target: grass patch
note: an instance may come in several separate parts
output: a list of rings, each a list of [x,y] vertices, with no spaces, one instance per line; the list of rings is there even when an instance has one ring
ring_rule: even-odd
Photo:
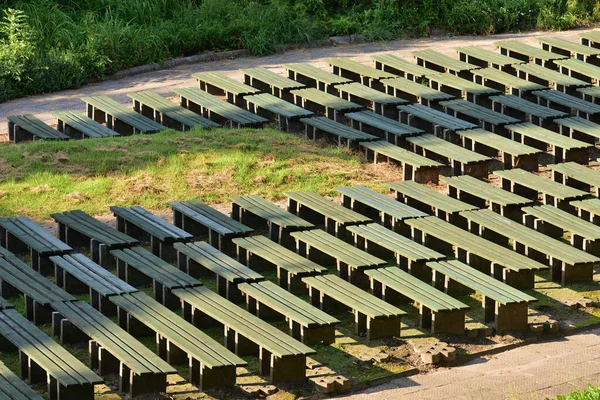
[[[600,399],[600,387],[594,387],[590,385],[588,389],[571,393],[570,395],[562,396],[558,396],[555,400],[596,400]]]
[[[270,200],[282,199],[285,190],[310,190],[326,195],[336,195],[335,187],[341,185],[363,184],[383,190],[382,182],[401,179],[400,170],[385,164],[361,164],[360,155],[347,149],[307,141],[301,136],[270,129],[216,129],[185,132],[165,131],[154,135],[79,141],[32,143],[0,147],[0,215],[25,215],[38,219],[47,219],[51,213],[80,209],[93,215],[107,213],[110,205],[126,206],[137,205],[154,210],[166,209],[168,201],[197,198],[211,204],[228,202],[233,194],[259,194]]]

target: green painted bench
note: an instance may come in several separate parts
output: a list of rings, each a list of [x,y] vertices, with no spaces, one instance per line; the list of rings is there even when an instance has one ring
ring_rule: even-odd
[[[589,143],[594,144],[600,140],[600,125],[579,117],[569,117],[565,118],[554,119],[554,123],[558,126],[558,130],[560,134],[575,139]]]
[[[335,86],[341,98],[360,105],[369,109],[376,113],[393,119],[397,119],[398,113],[396,106],[409,103],[409,101],[366,86],[356,82]]]
[[[345,146],[350,148],[354,148],[358,147],[358,143],[369,141],[375,141],[380,139],[376,136],[362,132],[356,129],[352,128],[323,116],[309,118],[303,118],[299,120],[305,124],[305,137],[310,140],[316,141],[322,138],[333,141],[339,146]]]
[[[594,102],[592,103],[598,104],[600,101],[598,100],[600,97],[600,86],[591,86],[589,87],[579,88],[575,91],[587,101]]]
[[[472,76],[470,72],[471,70],[481,68],[477,65],[468,63],[468,62],[460,60],[450,57],[435,50],[429,49],[413,51],[411,53],[414,57],[417,64],[426,68],[445,73],[450,73],[467,79]]]
[[[371,222],[372,220],[368,217],[348,209],[341,205],[312,192],[285,192],[284,195],[288,198],[287,205],[287,211],[317,225],[324,225],[325,231],[341,238],[345,237],[348,226]]]
[[[124,248],[139,244],[138,240],[131,237],[116,230],[92,217],[80,210],[75,210],[66,212],[52,214],[50,215],[58,224],[59,239],[73,247],[85,246],[89,246],[92,260],[104,267],[114,265],[114,261],[109,254],[109,250],[119,248]]]
[[[453,132],[459,137],[462,146],[474,152],[486,155],[491,157],[495,157],[499,155],[505,169],[519,168],[530,171],[538,171],[538,155],[544,152],[537,148],[523,144],[500,135],[483,129],[471,129],[469,130],[462,130]]]
[[[335,327],[340,321],[271,282],[266,281],[254,283],[244,283],[239,285],[240,289],[246,298],[247,310],[262,319],[271,320],[281,316],[285,318],[289,328],[288,333],[297,340],[307,345],[321,344],[326,345],[335,343]]]
[[[522,121],[527,121],[536,125],[551,129],[555,127],[554,119],[568,116],[567,113],[534,103],[513,95],[490,96],[491,103],[491,108],[496,111],[506,114]]]
[[[436,288],[443,290],[448,294],[454,296],[465,294],[465,287],[482,295],[482,304],[484,311],[484,322],[494,322],[494,326],[497,332],[501,332],[509,330],[528,330],[528,307],[529,303],[537,301],[535,298],[508,285],[457,260],[431,261],[426,265],[432,270],[433,278],[432,282]]]
[[[121,135],[128,135],[140,133],[155,133],[166,129],[166,127],[144,116],[106,96],[89,96],[80,98],[86,104],[87,116],[100,124],[106,124],[106,127],[117,132]]]
[[[466,46],[455,47],[459,60],[485,68],[492,68],[503,71],[511,71],[512,65],[515,64],[523,63],[524,61],[482,48],[479,46],[472,45]]]
[[[303,118],[311,117],[314,113],[268,93],[260,93],[262,94],[250,95],[243,97],[247,109],[251,112],[264,117],[270,120],[276,120],[281,130],[289,132],[295,132],[302,129],[303,125],[299,120]]]
[[[574,96],[555,90],[532,91],[532,94],[536,96],[538,104],[553,108],[573,115],[581,117],[595,123],[600,122],[600,105],[595,104]]]
[[[261,93],[261,90],[216,73],[212,72],[199,72],[191,75],[198,81],[200,89],[212,95],[225,97],[227,101],[240,107],[244,107],[244,97],[247,95],[251,95]]]
[[[84,302],[76,301],[74,302],[61,302],[53,303],[53,323],[52,327],[54,335],[61,338],[61,344],[78,344],[82,342],[87,342],[89,350],[89,359],[92,368],[102,375],[115,374],[119,376],[119,391],[127,393],[132,397],[144,394],[150,395],[166,391],[167,383],[167,374],[174,374],[178,371],[152,352],[146,347],[108,318]]]
[[[540,48],[526,44],[517,40],[501,40],[493,43],[500,51],[501,54],[521,60],[527,63],[534,63],[542,66],[553,67],[553,60],[568,58],[570,57],[550,52]]]
[[[365,109],[362,105],[350,101],[319,90],[315,88],[293,89],[290,92],[293,97],[293,102],[298,106],[311,111],[315,113],[324,115],[328,118],[338,122],[346,122],[344,114]]]
[[[197,237],[208,235],[208,243],[227,254],[232,248],[231,239],[236,237],[247,236],[255,231],[251,228],[246,226],[198,200],[187,200],[189,201],[171,202],[168,203],[173,211],[173,217],[174,225],[183,230]]]
[[[565,163],[549,165],[552,170],[552,179],[556,182],[562,183],[564,185],[568,186],[588,192],[592,192],[595,197],[600,197],[600,172],[595,170],[573,162],[569,162]]]
[[[284,245],[292,243],[289,236],[290,231],[313,229],[314,225],[310,222],[306,221],[257,195],[247,195],[245,196],[236,196],[232,197],[232,209],[231,216],[235,220],[256,229],[263,229],[267,227],[269,231],[269,238],[274,241]]]
[[[372,111],[360,111],[345,114],[345,118],[350,122],[351,127],[365,133],[376,136],[379,138],[397,145],[401,143],[404,137],[422,134],[422,130],[400,122],[396,120],[377,114]]]
[[[236,367],[246,366],[247,362],[220,345],[212,338],[178,315],[144,293],[140,292],[118,296],[111,296],[111,300],[118,308],[118,324],[135,337],[155,334],[156,338],[158,353],[166,355],[167,361],[171,364],[180,364],[188,362],[190,373],[190,383],[198,385],[204,390],[216,387],[236,385]],[[202,287],[197,288],[175,289],[173,293],[183,290],[189,290],[206,289]]]
[[[329,266],[336,265],[339,276],[343,279],[359,287],[368,288],[368,281],[364,273],[365,270],[385,266],[387,262],[353,246],[321,230],[310,230],[312,231],[294,232],[290,233],[296,241],[296,250],[298,254],[324,266]],[[302,279],[306,284],[306,278]]]
[[[573,206],[578,217],[593,223],[596,225],[600,225],[600,199],[596,198],[590,198],[592,199],[576,200],[572,201],[569,203],[572,208]]]
[[[120,135],[113,130],[112,130],[81,113],[73,111],[69,111],[67,112],[56,112],[51,115],[57,118],[57,130],[65,134],[70,137],[79,139],[88,138],[96,138],[115,137]]]
[[[507,246],[511,243],[514,250],[536,261],[549,266],[551,279],[564,285],[568,283],[579,281],[591,281],[593,277],[593,271],[594,265],[600,262],[599,258],[530,228],[508,219],[490,210],[462,211],[461,215],[467,219],[469,231],[496,243]]]
[[[371,292],[376,296],[394,304],[399,302],[404,303],[416,302],[419,306],[419,323],[422,328],[429,329],[435,334],[445,333],[450,334],[463,335],[465,331],[465,313],[469,306],[455,299],[404,271],[397,267],[387,267],[364,272],[369,276]]]
[[[291,63],[282,65],[286,69],[289,78],[301,83],[309,87],[318,88],[316,89],[335,95],[339,94],[338,93],[336,86],[341,84],[345,84],[353,82],[351,79],[339,76],[326,71],[311,64],[305,63]]]
[[[415,241],[450,256],[454,256],[459,260],[484,273],[488,274],[512,287],[523,289],[532,289],[534,285],[534,272],[542,270],[548,270],[548,266],[509,249],[501,245],[473,234],[436,217],[425,217],[416,219],[407,220],[406,223],[412,227],[411,239]],[[415,274],[428,280],[432,277],[426,277],[427,269]],[[461,216],[468,211],[462,211]]]
[[[258,355],[259,359],[259,373],[263,376],[267,376],[272,383],[289,382],[305,383],[306,377],[306,356],[315,354],[314,350],[269,324],[204,287],[195,288],[178,289],[173,292],[182,300],[184,318],[201,327],[210,327],[216,324],[224,327],[225,337],[225,345],[239,356]]]
[[[178,265],[180,270],[191,276],[196,277],[208,276],[212,275],[216,277],[217,285],[217,292],[222,296],[233,302],[239,302],[243,300],[238,287],[239,283],[262,281],[264,278],[261,274],[245,266],[239,262],[204,242],[196,242],[192,243],[178,243],[174,245],[177,252]],[[172,286],[170,292],[177,287],[173,286],[168,276],[156,276],[154,279],[155,282],[164,286]],[[187,279],[181,279],[185,283],[184,287],[198,286],[193,284]]]
[[[434,73],[434,71],[402,58],[389,53],[387,54],[380,54],[372,55],[371,58],[373,61],[376,69],[409,79],[415,82],[420,82],[426,75]],[[385,79],[392,79],[396,77],[392,76]]]
[[[59,131],[52,128],[44,123],[32,114],[26,114],[24,115],[17,115],[7,116],[9,141],[16,143],[33,140],[67,140],[71,138],[69,136]]]
[[[484,86],[468,80],[459,77],[449,73],[438,73],[436,74],[430,74],[426,76],[426,80],[431,88],[450,94],[458,98],[464,98],[464,99],[477,104],[486,105],[489,96],[500,94],[500,91],[494,88]]]
[[[384,79],[381,81],[384,86],[385,90],[388,94],[408,100],[409,102],[418,103],[428,106],[435,106],[439,101],[450,100],[456,98],[453,95],[437,90],[431,88],[420,83],[401,77],[397,77],[395,78]]]
[[[456,100],[445,101],[438,103],[446,113],[464,121],[471,122],[478,125],[482,128],[495,133],[500,133],[504,125],[521,122],[519,119],[494,111],[490,109],[467,101],[463,99],[454,99]]]
[[[33,324],[24,318],[20,313],[13,309],[0,311],[0,335],[3,339],[3,350],[18,350],[21,377],[31,384],[47,383],[47,395],[50,400],[94,400],[94,385],[104,383],[104,380]]]
[[[13,400],[43,400],[42,396],[35,391],[16,375],[3,363],[0,362],[0,396],[3,398]]]
[[[183,131],[189,130],[195,127],[208,128],[218,127],[218,124],[190,110],[172,102],[152,91],[144,91],[140,92],[130,93],[126,95],[131,98],[133,103],[133,109],[144,116],[157,122],[164,126]]]
[[[362,186],[354,186],[350,187],[337,187],[336,190],[342,195],[341,203],[344,207],[367,216],[375,220],[379,220],[379,224],[398,232],[403,231],[404,225],[403,220],[410,218],[416,218],[429,215],[417,209],[397,201],[390,197],[374,191]]]
[[[305,84],[291,80],[268,69],[261,67],[242,69],[241,71],[244,75],[244,81],[246,84],[261,90],[268,92],[277,97],[287,100],[291,100],[292,98],[290,91],[293,89],[298,89],[306,87]]]
[[[566,59],[564,60],[556,60],[555,62],[557,65],[560,72],[577,79],[588,82],[596,87],[600,84],[600,67],[596,65],[592,65],[578,59]],[[577,92],[584,90],[592,88],[578,88]]]
[[[577,34],[580,38],[581,44],[591,47],[596,48],[600,48],[600,35],[599,31],[595,30],[584,32]]]
[[[517,76],[527,80],[535,82],[557,90],[569,93],[574,93],[578,87],[590,86],[589,83],[561,73],[535,64],[519,64],[514,66]]]
[[[543,50],[548,51],[562,55],[568,58],[576,59],[591,64],[599,65],[600,61],[597,56],[600,56],[600,50],[593,47],[584,45],[561,38],[557,37],[542,37],[538,39]]]
[[[253,270],[260,270],[272,265],[277,271],[278,285],[290,292],[299,294],[306,292],[306,288],[301,279],[307,276],[311,276],[321,274],[327,272],[326,268],[276,243],[264,236],[258,235],[244,238],[237,238],[232,240],[237,247],[237,256],[240,261]]]
[[[347,58],[340,57],[336,58],[324,58],[322,61],[328,64],[332,67],[333,73],[340,76],[348,78],[361,83],[374,89],[381,90],[382,86],[380,81],[383,79],[397,77],[394,74],[377,69]]]
[[[154,298],[162,304],[171,309],[176,309],[180,307],[179,302],[171,293],[173,289],[199,286],[203,285],[196,279],[163,260],[142,247],[133,247],[128,249],[122,249],[112,250],[111,253],[117,260],[117,276],[122,280],[136,287],[144,287],[151,283],[153,290]]]
[[[73,249],[27,217],[22,216],[18,217],[10,217],[0,218],[0,244],[10,252],[18,254],[30,253],[31,261],[31,266],[37,271],[44,274],[50,273],[52,264],[49,260],[50,256],[70,253]]]
[[[118,230],[139,240],[144,240],[150,239],[150,244],[153,254],[172,262],[175,258],[175,252],[172,245],[177,242],[188,242],[193,240],[194,236],[146,210],[140,206],[125,207],[111,206],[110,209],[116,218]]]
[[[366,334],[367,339],[371,340],[386,337],[400,337],[401,317],[406,314],[404,311],[378,298],[342,279],[333,275],[323,275],[319,276],[302,278],[309,288],[311,304],[325,311],[340,309],[351,309],[354,315],[354,328],[356,334]]]
[[[450,197],[463,201],[479,208],[488,208],[501,215],[514,220],[520,220],[522,214],[521,208],[532,203],[531,199],[523,197],[469,176],[462,176],[458,177],[443,177],[442,182],[448,185],[448,192]]]
[[[269,121],[267,119],[229,103],[197,88],[179,88],[174,90],[180,97],[180,105],[220,125],[224,125],[230,127],[250,127],[261,128]]]
[[[473,73],[473,81],[478,84],[484,85],[498,90],[504,93],[509,93],[520,97],[527,98],[529,97],[529,93],[534,90],[542,90],[547,89],[547,87],[538,83],[532,82],[518,77],[513,74],[493,68],[484,68],[472,71]]]
[[[400,112],[400,121],[407,124],[418,128],[441,136],[445,135],[447,131],[451,131],[476,128],[476,124],[463,120],[438,110],[419,104],[397,106]]]

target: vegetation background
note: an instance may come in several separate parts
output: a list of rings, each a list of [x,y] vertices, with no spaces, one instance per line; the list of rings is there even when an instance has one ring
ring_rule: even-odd
[[[387,40],[427,35],[436,27],[458,34],[484,34],[533,29],[566,29],[596,21],[600,18],[600,1],[592,0],[64,0],[5,0],[0,3],[0,102],[11,98],[75,87],[125,68],[203,52],[246,48],[258,55],[275,52],[282,43],[301,43],[334,35],[361,34],[369,41]]]

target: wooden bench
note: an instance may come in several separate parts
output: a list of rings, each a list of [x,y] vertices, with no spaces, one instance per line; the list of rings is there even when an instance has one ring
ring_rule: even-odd
[[[261,90],[216,73],[212,72],[199,72],[191,75],[198,81],[200,89],[212,95],[225,97],[227,101],[240,107],[244,107],[244,101],[243,96],[261,93]]]
[[[51,303],[58,301],[74,301],[75,298],[60,288],[15,257],[10,258],[0,258],[0,296],[6,298],[11,298],[22,294],[25,301],[25,312],[27,319],[32,321],[38,325],[51,322]]]
[[[74,111],[70,111],[66,112],[56,112],[51,114],[57,118],[57,130],[72,138],[82,139],[85,138],[96,138],[115,137],[120,135],[118,133],[93,120],[85,115]]]
[[[576,200],[570,202],[570,206],[574,208],[576,213],[578,217],[588,221],[596,225],[600,225],[600,199],[596,198],[590,198],[592,199]]]
[[[590,64],[599,65],[600,61],[598,57],[600,54],[600,50],[593,47],[583,45],[558,37],[542,37],[538,39],[543,50],[549,51],[555,53]]]
[[[375,113],[371,111],[360,111],[345,114],[345,118],[349,121],[351,127],[365,133],[376,136],[389,142],[398,145],[402,142],[403,138],[407,136],[419,135],[424,132],[422,130]]]
[[[54,129],[44,123],[32,114],[27,114],[23,115],[17,115],[7,116],[9,141],[16,143],[33,140],[66,140],[71,138],[69,136]]]
[[[590,222],[584,220],[572,214],[548,205],[538,205],[524,208],[523,224],[538,231],[556,239],[561,240],[566,233],[569,233],[571,245],[579,249],[596,256],[600,256],[600,227]]]
[[[333,310],[341,308],[346,309],[351,309],[354,315],[355,334],[366,334],[367,339],[371,340],[386,337],[400,337],[401,317],[407,313],[334,275],[323,275],[321,276],[302,278],[309,288],[311,304],[325,311]]]
[[[476,128],[477,125],[450,115],[444,112],[439,111],[421,104],[410,104],[412,105],[398,106],[400,113],[400,121],[416,127],[425,131],[433,133],[439,136],[446,136],[448,131],[452,131],[459,130]]]
[[[289,335],[307,345],[321,344],[328,345],[335,342],[335,327],[340,321],[269,281],[253,283],[243,283],[238,286],[246,298],[247,310],[262,319],[273,319],[281,316],[285,318],[289,328]]]
[[[497,41],[493,43],[496,47],[498,47],[501,54],[521,60],[527,63],[534,63],[546,67],[553,68],[553,61],[559,59],[569,58],[569,57],[544,50],[540,48],[529,45],[517,40],[503,40],[501,41]],[[520,65],[522,64],[514,64],[514,66]]]
[[[395,303],[400,302],[404,303],[415,302],[419,304],[419,323],[422,328],[429,329],[435,334],[446,333],[450,334],[463,335],[465,331],[465,310],[470,309],[467,305],[438,290],[397,267],[389,267],[366,271],[370,281],[371,293],[387,302]]]
[[[596,48],[600,48],[600,35],[598,31],[597,30],[593,30],[591,31],[584,32],[577,34],[580,38],[581,44],[591,47]]]
[[[61,338],[61,344],[78,344],[82,342],[87,342],[89,350],[89,359],[92,368],[102,375],[115,374],[119,376],[119,391],[128,393],[132,397],[143,394],[151,395],[161,392],[166,392],[167,382],[167,374],[174,374],[178,371],[165,362],[112,321],[84,302],[77,301],[68,303],[58,302],[53,304],[54,309],[52,326],[54,335]]]
[[[591,196],[589,192],[582,191],[578,189],[572,188],[534,174],[518,169],[503,171],[495,171],[494,174],[502,178],[502,188],[535,201],[541,196],[541,202],[544,204],[549,204],[568,211],[570,210],[569,201],[583,199]]]
[[[313,192],[285,192],[284,195],[288,198],[287,205],[287,211],[317,225],[324,225],[325,231],[340,238],[345,237],[348,226],[371,222],[370,218],[346,208]]]
[[[455,59],[432,49],[426,49],[424,50],[412,51],[411,53],[414,57],[417,64],[430,69],[444,73],[450,73],[467,79],[471,77],[471,70],[481,68],[477,65],[473,64],[461,60]]]
[[[535,298],[508,285],[457,260],[430,261],[427,265],[432,271],[432,282],[434,286],[452,296],[465,294],[464,287],[473,290],[482,296],[482,305],[484,309],[484,322],[494,322],[494,326],[497,332],[501,332],[509,330],[528,330],[528,307],[529,303],[537,301]]]
[[[100,124],[106,124],[106,127],[117,132],[121,135],[128,135],[140,133],[154,133],[166,129],[164,126],[142,115],[106,96],[89,96],[80,98],[86,104],[87,116]]]
[[[583,164],[588,164],[590,148],[593,148],[593,144],[580,141],[550,130],[529,122],[505,126],[510,135],[513,140],[539,149],[545,151],[550,148],[549,152],[554,158],[554,163],[567,162],[572,161]]]
[[[318,117],[308,118],[303,118],[299,120],[305,124],[305,137],[309,140],[318,141],[321,137],[337,142],[337,146],[344,146],[351,148],[356,148],[360,142],[373,141],[380,140],[377,136],[362,132],[356,129],[352,128],[323,116]]]
[[[137,112],[167,127],[183,131],[189,130],[195,127],[208,128],[218,127],[218,124],[190,110],[172,102],[152,91],[144,91],[126,94],[133,100],[133,109]]]
[[[448,192],[450,197],[460,200],[473,205],[479,208],[488,208],[499,214],[514,220],[520,220],[522,215],[521,208],[532,203],[532,200],[515,194],[469,176],[461,176],[459,177],[443,177],[442,182],[448,185]]]
[[[378,224],[372,223],[363,225],[353,226],[348,228],[353,236],[355,246],[375,256],[385,260],[394,259],[397,266],[412,273],[418,274],[426,262],[434,260],[440,260],[446,258],[445,255],[414,242],[407,238]],[[369,276],[370,269],[364,272]]]
[[[451,167],[455,175],[465,174],[480,178],[486,178],[488,175],[488,164],[491,160],[491,157],[470,151],[433,135],[427,134],[407,138],[406,140],[410,145],[415,153],[437,160],[446,160]]]
[[[27,380],[30,384],[47,383],[47,395],[50,400],[94,400],[94,385],[104,383],[103,379],[84,365],[69,352],[56,343],[42,331],[23,317],[20,313],[13,309],[0,311],[0,335],[3,339],[2,344],[3,351],[9,351],[18,350],[21,377]]]
[[[218,124],[236,128],[247,127],[262,128],[268,121],[267,119],[243,109],[235,105],[228,103],[197,88],[179,88],[174,90],[180,97],[180,105],[217,123]]]
[[[109,254],[109,250],[113,249],[130,247],[139,243],[137,240],[116,230],[92,217],[80,210],[67,211],[69,212],[51,214],[50,216],[58,223],[58,227],[59,239],[73,247],[85,246],[89,246],[92,260],[104,267],[114,265],[114,261]]]
[[[201,286],[201,282],[158,257],[142,247],[132,247],[134,248],[112,250],[111,253],[117,260],[117,276],[122,280],[137,287],[142,287],[146,286],[150,283],[153,289],[154,298],[162,304],[171,309],[176,309],[180,307],[178,299],[172,295],[172,290],[179,288]],[[176,244],[185,246],[183,243]]]
[[[460,225],[460,220],[459,211],[477,209],[478,207],[458,200],[431,188],[411,181],[399,182],[387,183],[387,185],[397,201],[404,203],[427,214],[432,214],[455,225]]]
[[[13,400],[43,400],[42,396],[41,396],[10,370],[5,364],[0,362],[0,396],[3,398]]]
[[[526,121],[545,128],[553,129],[555,126],[554,119],[568,116],[568,114],[561,111],[542,106],[513,95],[490,96],[492,109],[515,118],[522,121]]]
[[[371,56],[375,66],[375,68],[416,82],[420,82],[426,75],[434,73],[434,71],[392,54],[377,54]],[[391,79],[396,78],[393,76],[387,78]]]
[[[179,364],[188,362],[190,373],[190,383],[200,386],[202,390],[223,386],[234,386],[236,381],[236,367],[248,365],[245,361],[221,346],[213,339],[187,321],[144,293],[140,292],[110,297],[111,301],[118,307],[118,324],[135,337],[151,334],[156,335],[158,353],[166,356],[167,361],[171,364]],[[183,290],[201,290],[205,287],[174,289],[174,293]],[[216,294],[223,302],[227,302]]]
[[[268,93],[263,93],[259,94],[246,96],[242,99],[246,104],[247,109],[251,112],[264,117],[270,120],[276,120],[281,130],[288,132],[295,132],[302,129],[304,125],[298,121],[302,118],[312,117],[313,112],[300,107]]]
[[[288,336],[283,332],[204,287],[195,288],[178,289],[173,292],[182,300],[183,314],[185,319],[202,328],[210,327],[216,324],[224,326],[226,347],[240,356],[251,355],[259,355],[259,373],[263,376],[268,376],[272,383],[287,382],[305,383],[306,378],[306,356],[314,354],[315,350]]]
[[[472,71],[473,73],[473,80],[475,83],[496,89],[504,93],[508,93],[519,97],[530,98],[530,92],[536,90],[542,90],[547,89],[547,87],[538,83],[532,82],[518,77],[513,74],[493,68],[484,68]]]
[[[56,285],[65,291],[72,294],[80,294],[89,293],[90,303],[96,309],[108,315],[116,315],[116,308],[108,301],[108,297],[121,294],[137,292],[136,288],[123,281],[103,267],[97,264],[82,254],[71,254],[73,255],[54,256],[49,259],[54,265],[55,272],[54,275]]]
[[[383,87],[380,81],[386,78],[393,78],[397,75],[377,69],[347,58],[339,57],[337,58],[324,58],[322,61],[328,64],[332,67],[333,73],[340,76],[348,78],[361,83],[374,89],[381,90]]]
[[[538,171],[538,155],[544,152],[539,149],[517,142],[502,136],[483,129],[470,129],[453,132],[460,138],[462,146],[474,152],[486,155],[492,157],[496,157],[499,155],[505,169],[519,168],[530,171]]]
[[[461,215],[467,219],[469,231],[500,245],[508,246],[510,241],[514,250],[536,261],[549,266],[551,279],[564,285],[576,281],[592,281],[594,264],[600,262],[600,258],[584,252],[574,247],[508,219],[490,210],[462,211]]]
[[[586,62],[576,59],[567,59],[563,60],[555,60],[560,72],[567,75],[580,80],[585,81],[597,88],[600,83],[600,67],[595,65],[591,65]],[[579,92],[589,88],[580,88],[576,90]]]
[[[290,92],[293,97],[293,102],[298,106],[311,111],[317,114],[323,114],[328,118],[345,124],[346,120],[343,114],[364,109],[365,108],[361,105],[319,90],[315,88],[305,88],[303,89],[295,89]]]
[[[339,76],[326,71],[311,64],[307,63],[292,63],[282,65],[286,69],[289,78],[301,83],[309,87],[317,88],[317,89],[334,95],[338,95],[336,85],[345,84],[353,82],[351,79]]]
[[[177,242],[187,242],[193,240],[194,236],[161,218],[138,206],[133,206],[128,208],[115,206],[111,206],[110,209],[116,218],[118,230],[139,240],[145,240],[150,237],[150,242],[152,253],[168,261],[175,260],[175,252],[172,245]]]
[[[197,237],[208,235],[208,243],[226,253],[230,252],[233,248],[231,241],[232,238],[246,236],[254,232],[252,228],[246,226],[231,218],[198,200],[188,200],[190,201],[172,202],[168,203],[173,211],[173,217],[174,225]]]
[[[52,264],[49,260],[49,256],[65,254],[71,252],[73,249],[27,217],[22,216],[18,217],[10,217],[0,218],[0,244],[10,252],[18,254],[29,253],[31,258],[31,266],[37,271],[44,274],[48,274],[52,269]]]
[[[598,99],[600,98],[600,86],[591,86],[589,87],[579,88],[575,91],[580,94],[577,94],[586,100],[594,103],[597,104],[600,102]]]
[[[306,87],[305,84],[291,80],[272,71],[262,67],[243,69],[241,71],[244,75],[244,81],[246,84],[256,88],[270,93],[275,96],[291,102],[292,96],[289,92],[293,89],[298,89]]]
[[[579,117],[569,117],[565,118],[555,119],[554,122],[558,127],[559,133],[566,136],[595,145],[600,139],[600,125]]]
[[[492,276],[515,288],[530,289],[534,288],[534,272],[542,270],[548,270],[548,266],[509,249],[504,246],[478,236],[451,224],[436,217],[426,217],[408,220],[405,222],[412,227],[411,239],[428,247],[450,256],[452,256],[476,269]],[[425,275],[430,271],[426,270],[414,274],[427,280],[431,278]],[[460,217],[468,211],[462,211]]]
[[[237,261],[209,245],[205,242],[196,242],[192,243],[179,243],[175,244],[179,269],[192,277],[197,278],[214,274],[217,282],[217,293],[233,302],[239,302],[243,300],[240,292],[238,288],[238,284],[244,282],[254,282],[263,280],[264,278],[261,274],[243,265]],[[154,281],[168,287],[172,285],[168,277],[157,276]],[[188,279],[181,279],[186,284],[180,287],[185,287],[200,286],[194,284]],[[174,286],[170,289],[178,288]]]
[[[385,266],[387,262],[358,249],[351,245],[321,230],[310,230],[312,231],[292,232],[291,235],[296,241],[296,250],[300,255],[309,259],[323,266],[331,266],[335,264],[339,275],[343,279],[357,286],[364,288],[368,288],[368,281],[364,273],[365,270]],[[306,278],[302,279],[306,284]]]
[[[471,45],[467,46],[455,47],[459,60],[476,65],[482,68],[493,68],[502,71],[511,71],[513,64],[523,63],[524,61],[482,48],[479,46]],[[473,72],[480,72],[477,70],[473,70]]]
[[[556,182],[561,183],[564,185],[592,193],[596,197],[600,197],[600,172],[595,170],[573,162],[550,165],[552,172],[552,179]]]
[[[403,220],[410,218],[416,218],[429,215],[419,210],[399,202],[388,196],[374,191],[362,186],[354,186],[352,187],[337,187],[336,189],[341,195],[342,199],[341,203],[344,207],[367,216],[375,220],[379,220],[381,225],[398,232],[402,231],[405,227]]]
[[[486,105],[489,96],[500,94],[499,90],[489,87],[484,86],[448,73],[438,73],[436,74],[430,74],[426,76],[426,80],[431,88],[448,93],[458,98],[463,98],[471,102],[482,105]]]
[[[566,94],[562,92],[554,90],[533,91],[532,94],[536,96],[538,104],[559,110],[573,115],[578,116],[596,123],[600,122],[600,105],[595,104],[574,96]]]
[[[453,95],[436,90],[422,84],[400,77],[381,80],[386,92],[391,95],[402,98],[410,102],[422,104],[426,106],[434,107],[439,101],[450,100],[456,98]]]
[[[576,93],[576,89],[579,87],[591,86],[589,83],[561,73],[535,64],[519,64],[514,66],[517,76],[527,80],[532,81],[551,88],[568,93]]]
[[[395,106],[410,103],[407,100],[387,94],[381,91],[373,89],[369,87],[356,82],[336,86],[337,89],[341,98],[360,105],[369,109],[376,113],[397,120],[398,112]]]
[[[443,108],[444,112],[464,121],[471,122],[478,125],[482,128],[495,133],[503,133],[502,127],[508,124],[519,123],[520,120],[510,116],[494,111],[490,109],[467,101],[463,99],[457,99],[453,100],[440,102],[439,105]]]
[[[300,218],[278,206],[269,202],[261,197],[256,195],[247,195],[245,196],[236,196],[232,197],[232,210],[231,215],[233,219],[256,229],[262,229],[266,226],[269,231],[269,238],[274,241],[281,244],[286,245],[293,243],[288,234],[293,231],[311,229],[315,228],[313,224]]]
[[[261,235],[244,238],[237,238],[232,241],[237,247],[237,256],[240,261],[253,270],[259,270],[272,265],[277,271],[278,285],[293,293],[300,294],[306,292],[306,288],[301,279],[307,276],[311,276],[321,274],[327,272],[326,268],[311,261]]]

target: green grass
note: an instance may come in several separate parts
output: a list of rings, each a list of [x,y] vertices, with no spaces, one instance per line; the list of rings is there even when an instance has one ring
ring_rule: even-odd
[[[93,215],[108,213],[110,205],[129,206],[134,204],[153,210],[167,209],[167,201],[197,198],[209,203],[229,203],[231,196],[239,194],[259,194],[271,200],[282,198],[285,190],[311,190],[327,195],[335,195],[335,186],[361,183],[383,190],[382,182],[400,180],[400,171],[389,165],[362,164],[360,154],[345,149],[308,141],[301,136],[270,129],[216,129],[211,131],[195,130],[186,133],[167,131],[153,135],[93,140],[32,143],[0,146],[0,215],[26,215],[36,219],[47,219],[51,213],[75,209],[81,209]]]
[[[558,396],[555,400],[600,400],[600,387],[595,387],[595,388],[590,385],[588,389],[586,390],[574,392],[569,395],[563,396]]]

